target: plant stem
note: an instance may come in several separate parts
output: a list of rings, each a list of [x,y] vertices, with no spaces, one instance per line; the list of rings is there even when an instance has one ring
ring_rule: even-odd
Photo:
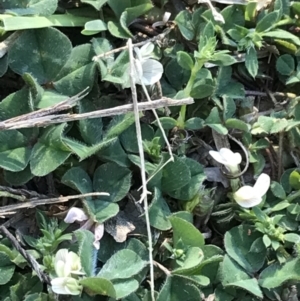
[[[191,72],[190,78],[184,91],[185,96],[189,96],[190,94],[196,79],[198,73],[203,66],[204,65],[204,61],[203,60],[199,60],[195,62],[195,64],[192,69]],[[182,105],[181,108],[178,120],[178,126],[183,129],[186,117],[186,105]]]

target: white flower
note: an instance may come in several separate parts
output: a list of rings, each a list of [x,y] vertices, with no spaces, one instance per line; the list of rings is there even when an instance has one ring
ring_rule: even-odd
[[[239,164],[241,163],[242,159],[241,155],[238,153],[234,153],[229,149],[225,148],[221,148],[220,151],[209,151],[209,154],[218,162],[224,165],[228,170],[233,175],[239,172]]]
[[[58,277],[67,277],[71,275],[72,274],[85,274],[81,272],[80,273],[81,268],[81,264],[79,256],[75,253],[74,252],[70,252],[66,249],[61,249],[56,253],[55,257],[54,264],[55,271]]]
[[[260,204],[262,200],[262,198],[266,193],[268,190],[270,186],[270,177],[266,174],[262,173],[258,178],[254,186],[253,187],[249,186],[244,186],[235,192],[233,196],[236,202],[241,206],[245,208],[248,208],[256,206]]]
[[[78,283],[76,279],[69,277],[58,277],[60,278],[56,278],[51,281],[51,287],[53,292],[57,294],[72,295],[79,295],[81,292],[81,287]]]
[[[80,275],[85,274],[80,271],[81,269],[81,264],[79,256],[75,252],[70,252],[66,249],[61,249],[55,254],[54,264],[54,268],[57,276],[57,278],[52,279],[51,284],[53,292],[60,294],[78,295],[81,291],[81,288],[76,279],[72,278],[70,274],[76,274]]]
[[[157,82],[159,81],[162,76],[163,72],[163,67],[161,63],[153,59],[150,59],[150,54],[153,52],[154,48],[154,44],[150,43],[148,43],[139,48],[135,47],[134,50],[136,54],[136,59],[134,59],[135,66],[136,72],[136,83],[142,85],[142,84],[147,85],[152,85]]]
[[[82,209],[76,207],[72,207],[68,212],[67,215],[64,220],[67,223],[72,223],[76,221],[83,222],[81,221],[86,221],[84,225],[80,228],[83,229],[89,229],[94,226],[94,233],[95,239],[93,243],[93,244],[98,251],[100,247],[100,240],[103,236],[104,232],[104,225],[99,223],[95,223],[93,220],[88,217]]]

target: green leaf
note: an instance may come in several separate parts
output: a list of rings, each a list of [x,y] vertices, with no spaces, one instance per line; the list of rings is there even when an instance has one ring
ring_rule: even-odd
[[[107,146],[107,147],[100,149],[97,153],[97,155],[101,161],[104,161],[113,162],[123,167],[128,167],[130,166],[130,162],[127,154],[124,150],[120,142],[120,139],[116,138],[112,138],[111,140],[114,141]]]
[[[289,176],[289,183],[290,185],[293,189],[300,190],[300,173],[297,171],[295,170],[291,172]]]
[[[139,282],[135,279],[117,279],[112,281],[116,292],[116,299],[120,299],[126,297],[137,290],[139,287]]]
[[[282,186],[278,182],[272,181],[271,186],[271,188],[270,186],[272,192],[274,196],[284,200],[286,198],[286,194]]]
[[[179,158],[175,157],[173,162],[168,163],[163,169],[162,184],[162,190],[165,192],[170,192],[179,189],[184,186],[190,181],[191,177],[190,171],[188,167],[184,162],[184,161]]]
[[[241,120],[233,118],[230,118],[226,120],[225,124],[227,128],[231,128],[240,130],[245,132],[249,132],[250,128],[250,126],[248,124]]]
[[[89,44],[83,44],[73,48],[69,56],[68,61],[64,64],[63,68],[59,69],[60,72],[55,76],[55,80],[53,84],[55,88],[59,93],[67,95],[75,95],[83,90],[88,87],[91,89],[94,83],[96,68],[96,64],[92,60],[94,53],[92,46]]]
[[[173,129],[177,124],[177,120],[173,118],[169,117],[162,117],[160,118],[159,119],[159,120],[163,128],[163,129],[168,130]],[[157,120],[156,120],[152,123],[155,124],[157,127],[158,125]],[[144,136],[143,134],[143,139],[145,139]]]
[[[7,72],[8,68],[8,55],[4,55],[1,59],[0,57],[0,77],[1,77]]]
[[[173,269],[172,274],[189,275],[190,275],[193,270],[196,269],[203,260],[204,259],[204,255],[202,251],[199,247],[189,247],[184,255],[184,259],[180,261],[179,267]]]
[[[273,12],[266,14],[257,24],[255,30],[256,32],[261,33],[265,32],[271,29],[275,24],[278,20],[279,16],[279,12],[277,11],[273,11]]]
[[[15,0],[11,1],[3,1],[3,3],[1,3],[2,7],[6,12],[7,13],[14,15],[14,14],[19,15],[37,15],[48,16],[53,14],[56,10],[58,1],[56,0],[42,0],[38,1],[32,0],[26,0],[22,2]]]
[[[114,138],[118,136],[130,126],[134,123],[135,120],[134,113],[129,113],[118,116],[117,116],[112,119],[104,135],[104,137],[105,139]]]
[[[192,22],[192,14],[190,13],[186,10],[183,10],[176,16],[175,21],[179,28],[181,33],[185,39],[190,40],[192,40],[194,37],[194,28]]]
[[[228,131],[221,123],[221,121],[217,107],[214,107],[211,111],[208,117],[206,118],[205,123],[214,130],[215,130],[219,133],[223,135],[225,135],[229,132]]]
[[[0,285],[3,285],[9,282],[13,275],[15,270],[15,265],[11,263],[11,261],[8,255],[1,251],[0,252]]]
[[[295,45],[300,46],[300,41],[299,37],[296,36],[287,31],[279,29],[277,29],[272,31],[264,33],[263,32],[263,37],[268,37],[276,39],[284,39],[291,40]]]
[[[46,129],[44,133],[39,140],[34,146],[32,150],[30,164],[31,170],[34,175],[39,176],[43,176],[48,174],[54,170],[64,162],[71,154],[71,153],[63,142],[62,135],[66,124],[60,124],[62,125],[53,126]]]
[[[61,182],[66,185],[78,191],[83,194],[88,193],[93,191],[93,187],[92,182],[87,172],[80,167],[75,167],[71,168],[65,173],[61,179]]]
[[[58,73],[67,61],[71,53],[72,46],[70,40],[63,33],[51,27],[50,28],[31,30],[24,31],[18,39],[12,46],[9,52],[9,67],[16,73],[22,75],[27,72],[37,79],[38,83],[44,84],[54,80]]]
[[[188,130],[198,130],[203,128],[204,126],[204,120],[198,117],[196,117],[188,119],[185,123],[184,128]]]
[[[107,279],[98,277],[88,277],[80,280],[80,284],[89,291],[95,294],[101,295],[108,296],[112,298],[116,298],[117,296],[116,291],[112,282]]]
[[[257,53],[253,45],[252,47],[248,47],[247,50],[245,60],[245,65],[247,70],[252,77],[255,78],[258,72],[258,62]]]
[[[93,276],[95,273],[97,258],[97,251],[93,245],[93,243],[95,239],[94,234],[87,230],[78,230],[74,232],[75,235],[78,241],[78,254],[80,258],[81,264],[84,272],[87,277]]]
[[[178,217],[172,216],[169,219],[172,225],[173,233],[173,241],[174,247],[175,249],[180,242],[181,245],[181,243],[186,246],[197,247],[201,248],[204,244],[204,238],[200,231],[196,228],[190,223]]]
[[[177,60],[180,66],[183,68],[188,70],[192,70],[194,63],[191,57],[188,53],[183,51],[179,51],[178,53],[177,51]]]
[[[225,121],[230,118],[235,114],[236,109],[236,105],[234,100],[230,97],[224,96],[223,99],[223,118]]]
[[[201,300],[201,294],[199,290],[196,286],[197,285],[192,284],[189,278],[183,276],[173,275],[172,276],[168,276],[166,281],[161,289],[161,290],[158,296],[157,301],[181,301],[185,300],[192,301],[197,301]]]
[[[287,54],[284,54],[279,57],[276,62],[276,69],[280,74],[285,75],[291,75],[294,71],[295,67],[295,63],[294,59],[291,55]]]
[[[232,258],[242,267],[248,272],[251,273],[257,272],[264,264],[267,250],[265,248],[257,252],[251,252],[250,249],[255,240],[261,237],[261,234],[258,232],[253,230],[250,226],[245,225],[241,225],[233,228],[226,232],[224,240],[226,252]],[[249,235],[249,230],[251,231],[251,235]]]
[[[89,157],[102,150],[107,148],[117,140],[116,138],[106,139],[105,139],[101,142],[91,146],[87,146],[87,145],[83,143],[67,137],[63,137],[63,141],[66,146],[75,154],[79,157],[81,161]]]
[[[191,91],[190,96],[197,99],[202,99],[210,96],[213,95],[214,89],[215,91],[215,86],[212,80],[210,79],[203,79],[201,80],[196,82],[193,86]]]
[[[102,140],[102,130],[103,126],[102,122],[102,118],[95,118],[91,119],[88,118],[81,120],[79,122],[79,127],[80,133],[85,143],[89,145],[93,145],[101,142]],[[79,114],[96,111],[97,109],[95,105],[90,101],[87,99],[85,99],[80,101],[79,106]]]
[[[93,185],[95,191],[106,192],[110,194],[110,196],[101,197],[104,201],[117,202],[121,200],[126,196],[129,191],[131,183],[131,173],[129,169],[120,166],[115,163],[107,163],[100,165],[96,170],[94,174]]]
[[[179,200],[188,201],[189,201],[196,196],[199,191],[199,187],[201,186],[203,182],[206,178],[206,176],[204,172],[203,166],[194,160],[189,158],[182,158],[181,160],[187,165],[190,171],[191,177],[190,181],[184,186],[173,191],[168,192],[169,195],[174,198]]]
[[[218,53],[218,52],[212,56],[213,57],[209,59],[209,62],[213,63],[219,66],[228,66],[233,64],[236,63],[236,59],[232,56],[228,54],[224,53]]]
[[[85,23],[84,29],[81,32],[81,34],[86,35],[93,35],[98,33],[102,31],[106,31],[107,29],[107,27],[105,23],[101,20],[95,20]]]
[[[27,138],[17,130],[10,130],[8,131],[0,131],[0,165],[3,169],[14,172],[24,170],[27,165],[29,161],[31,152]]]
[[[258,283],[257,279],[253,277],[250,277],[239,265],[232,260],[229,256],[225,255],[222,265],[221,270],[222,279],[222,283],[224,287],[239,288],[243,289],[254,295],[259,298],[263,298],[263,295],[259,286]]]
[[[126,279],[131,277],[139,273],[147,264],[147,262],[143,261],[136,253],[128,249],[124,249],[119,251],[113,255],[111,257],[105,264],[100,271],[97,276],[105,278],[109,280],[118,279]]]
[[[168,205],[162,196],[162,195],[159,189],[155,188],[154,193],[154,195],[150,206],[149,207],[149,217],[151,226],[159,230],[164,231],[168,230],[171,228],[171,224],[169,220],[168,221],[168,216],[170,216],[171,212]]]
[[[259,277],[259,285],[267,289],[272,289],[280,286],[284,283],[290,280],[299,281],[300,279],[299,271],[300,267],[300,259],[298,258],[291,258],[293,259],[289,259],[286,263],[282,265],[278,262],[272,264],[262,271]]]
[[[95,222],[102,223],[117,215],[119,211],[119,207],[118,204],[113,203],[102,200],[105,196],[101,196],[100,198],[89,200],[84,201],[85,207],[91,219],[93,219]]]
[[[289,242],[297,244],[300,243],[300,236],[298,234],[292,233],[286,233],[288,234],[284,234],[284,240]]]
[[[4,170],[4,177],[7,182],[12,185],[19,186],[26,184],[27,182],[31,180],[34,176],[31,172],[30,166],[28,164],[27,166],[24,170],[17,172],[12,172]]]

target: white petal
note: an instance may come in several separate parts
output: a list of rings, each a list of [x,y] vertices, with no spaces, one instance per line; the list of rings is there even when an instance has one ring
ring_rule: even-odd
[[[102,237],[103,237],[104,233],[104,224],[97,223],[95,227],[94,232],[95,239],[93,243],[94,246],[98,251],[100,247],[100,242],[99,242]]]
[[[140,52],[142,59],[146,59],[149,58],[151,53],[153,52],[154,48],[154,44],[149,42],[150,43],[148,43],[144,45],[140,48]]]
[[[67,278],[65,277],[59,277],[61,278],[56,278],[52,280],[51,281],[51,287],[53,292],[57,294],[70,294],[70,291],[67,289],[65,283],[66,285]]]
[[[71,266],[72,265],[68,264],[68,250],[66,249],[61,249],[56,253],[55,257],[54,264],[55,271],[58,277],[66,277],[70,275],[71,270]]]
[[[94,233],[95,237],[95,239],[99,241],[103,236],[104,234],[104,224],[97,223],[95,227]]]
[[[254,186],[254,188],[258,196],[263,197],[266,193],[268,190],[270,186],[270,180],[271,182],[269,175],[262,173],[258,178]]]
[[[145,85],[152,85],[160,80],[162,76],[163,72],[163,67],[161,63],[157,61],[152,59],[148,59],[142,63],[143,75],[143,76],[142,80]]]
[[[95,240],[93,243],[94,247],[98,250],[100,249],[100,242]]]
[[[88,217],[82,209],[76,207],[72,207],[68,212],[67,215],[64,220],[67,223],[73,223],[75,221],[80,221],[78,222],[84,221],[88,219]]]
[[[165,12],[163,18],[162,22],[163,21],[165,23],[167,23],[171,15],[171,13],[169,12]]]
[[[219,152],[221,156],[222,156],[224,160],[228,162],[227,164],[234,165],[236,165],[240,164],[242,159],[240,154],[238,153],[233,153],[232,150],[231,150],[227,148],[221,148]]]
[[[226,165],[227,163],[226,159],[225,161],[224,159],[218,151],[211,151],[213,150],[209,151],[209,153],[213,158],[216,161],[222,164]]]
[[[256,191],[253,187],[249,186],[244,186],[239,189],[239,190],[235,192],[233,196],[235,200],[241,207],[248,208],[253,207],[261,203],[262,199],[256,192]]]

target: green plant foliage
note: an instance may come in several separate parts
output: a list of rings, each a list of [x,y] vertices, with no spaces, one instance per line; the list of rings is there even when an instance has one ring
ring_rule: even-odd
[[[53,28],[48,28],[44,29],[26,31],[22,34],[9,52],[9,67],[15,72],[22,75],[26,72],[28,72],[34,76],[40,84],[44,84],[55,79],[61,68],[64,66],[71,54],[72,46],[70,40],[63,34],[59,31]],[[36,53],[33,57],[31,49],[35,49]],[[31,47],[27,47],[24,45],[31,45]],[[22,60],[20,54],[21,50],[22,52]],[[27,48],[30,52],[26,53]]]
[[[0,221],[16,239],[13,244],[2,230],[0,236],[0,301],[32,300],[49,301],[61,299],[93,301],[99,300],[146,301],[206,300],[227,301],[273,300],[294,301],[299,299],[300,201],[300,106],[299,101],[300,73],[299,2],[285,0],[263,1],[216,1],[210,6],[194,0],[175,1],[159,0],[92,0],[70,1],[46,0],[7,0],[0,3]],[[17,241],[41,270],[36,271],[15,245]],[[136,97],[139,106],[146,104],[156,109],[141,110],[137,119],[132,104]],[[173,106],[174,101],[192,98],[193,104]],[[95,195],[68,199],[72,194],[103,193],[110,195]],[[40,272],[51,281],[40,281]],[[132,60],[128,41],[132,39]],[[146,186],[141,172],[144,168],[146,175]],[[136,124],[140,121],[141,138]]]

